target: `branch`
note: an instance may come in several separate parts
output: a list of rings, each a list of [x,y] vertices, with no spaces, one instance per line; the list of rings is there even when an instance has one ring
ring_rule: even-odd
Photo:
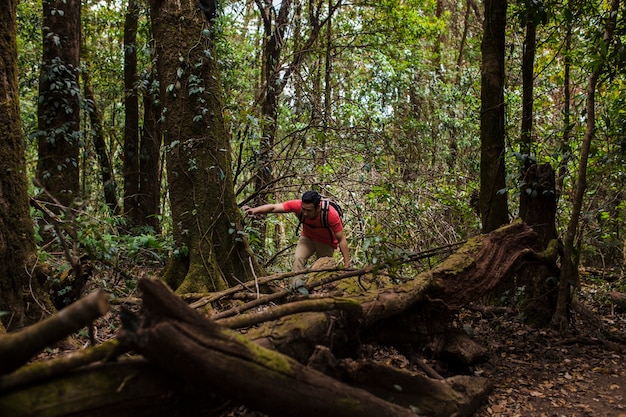
[[[20,331],[0,337],[0,374],[8,373],[18,368],[48,345],[57,341],[88,325],[97,318],[105,314],[109,307],[106,293],[102,290],[98,290],[79,300],[44,320]]]
[[[122,346],[118,339],[112,339],[100,345],[86,349],[73,352],[61,357],[45,361],[36,362],[23,367],[10,374],[0,376],[0,392],[10,389],[14,389],[38,381],[64,374],[74,369],[99,361],[113,358],[125,352],[126,348]]]
[[[259,313],[254,313],[228,318],[217,320],[218,324],[232,329],[249,327],[263,322],[276,320],[285,316],[305,312],[318,312],[334,310],[354,311],[358,313],[362,311],[360,304],[356,301],[348,299],[334,298],[305,300],[277,306],[268,309]]]

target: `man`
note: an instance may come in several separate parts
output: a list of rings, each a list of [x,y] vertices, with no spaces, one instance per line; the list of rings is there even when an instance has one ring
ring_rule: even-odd
[[[258,214],[277,213],[294,213],[302,222],[302,232],[296,247],[294,261],[292,267],[293,272],[304,270],[308,259],[314,254],[318,257],[332,257],[335,249],[339,248],[343,257],[344,267],[350,267],[350,258],[348,244],[340,217],[336,209],[329,203],[328,210],[327,228],[322,225],[322,215],[321,195],[314,191],[306,191],[300,200],[292,200],[281,203],[263,205],[253,208],[246,206],[242,207],[248,216],[254,216]]]

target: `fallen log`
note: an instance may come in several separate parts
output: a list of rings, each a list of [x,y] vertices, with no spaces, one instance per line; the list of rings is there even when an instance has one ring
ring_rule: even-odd
[[[0,374],[8,373],[18,368],[24,364],[36,354],[51,344],[56,342],[90,324],[97,318],[105,314],[108,310],[107,294],[102,290],[98,290],[77,301],[55,314],[36,324],[16,332],[0,336]]]
[[[216,324],[189,307],[159,281],[142,279],[139,283],[144,302],[143,320],[137,329],[125,328],[120,337],[144,356],[170,374],[236,399],[256,410],[278,417],[331,415],[349,417],[416,416],[413,411],[383,400],[367,392],[342,383],[320,372],[308,368],[287,356],[258,346],[239,334]]]
[[[436,328],[441,331],[454,312],[473,301],[481,298],[516,271],[525,260],[530,259],[536,261],[538,256],[531,249],[537,236],[532,228],[520,222],[516,222],[488,234],[479,236],[469,240],[456,252],[435,268],[420,274],[412,280],[396,285],[389,279],[390,285],[380,288],[371,284],[373,289],[349,296],[361,304],[363,312],[360,317],[330,313],[302,313],[282,318],[274,322],[248,330],[245,336],[261,345],[286,354],[305,364],[317,345],[332,346],[333,354],[342,357],[354,353],[356,338],[366,332],[373,336],[380,331],[401,336],[403,342],[418,342],[431,329]],[[377,281],[376,275],[364,270],[361,274],[362,282],[373,283]],[[319,283],[312,271],[307,280],[309,290]],[[333,274],[338,275],[342,272],[326,273],[325,281],[331,282]]]
[[[396,369],[368,364],[366,368],[374,371],[363,371],[365,365],[355,362],[351,372],[337,373],[337,367],[327,366],[329,374],[347,379],[360,387],[354,387],[303,365],[320,345],[328,347],[327,355],[319,355],[317,369],[324,369],[323,361],[331,358],[351,356],[358,352],[361,338],[393,323],[399,331],[408,334],[420,326],[419,321],[431,320],[435,326],[445,323],[457,309],[475,299],[479,299],[501,280],[513,273],[525,258],[536,256],[529,249],[534,236],[532,230],[523,224],[517,223],[469,241],[443,264],[402,284],[386,277],[388,285],[381,288],[380,277],[373,274],[371,268],[347,273],[361,281],[349,290],[351,299],[334,305],[317,300],[290,307],[286,306],[268,310],[262,318],[274,321],[261,324],[246,315],[237,315],[245,309],[235,309],[227,314],[224,323],[234,327],[256,325],[246,330],[246,338],[208,319],[187,305],[159,282],[141,280],[144,315],[141,323],[126,322],[120,340],[124,346],[130,346],[143,355],[174,385],[183,380],[246,404],[251,408],[277,417],[290,415],[393,416],[415,415],[412,411],[424,410],[442,417],[451,410],[460,415],[469,415],[482,400],[488,388],[482,379],[471,377],[432,381],[430,378],[396,374]],[[309,271],[306,287],[321,295],[330,284],[334,292],[346,290],[346,286],[336,280],[346,271],[325,271],[323,276]],[[410,395],[399,395],[393,384],[382,390],[375,381],[383,374],[404,381],[399,387],[411,387]],[[439,399],[440,405],[435,411],[431,402],[414,400],[422,385],[438,393],[425,395]],[[153,403],[169,404],[167,384],[153,389],[163,394],[164,403],[153,397]],[[312,308],[319,311],[293,314],[276,319],[283,314]],[[263,349],[264,345],[277,351]]]
[[[182,417],[193,415],[201,415],[198,410],[206,410],[215,406],[214,397],[202,387],[195,387],[164,373],[143,359],[139,359],[98,365],[73,371],[45,380],[30,384],[26,387],[0,393],[0,415],[4,417],[66,417],[70,416],[93,417],[151,417],[155,416]]]
[[[117,339],[111,339],[103,344],[85,349],[72,352],[67,355],[45,361],[35,362],[22,367],[9,374],[0,376],[0,393],[4,392],[11,389],[15,389],[39,381],[67,373],[73,370],[96,362],[110,360],[114,359],[121,354],[126,351],[126,347],[122,346]]]
[[[353,385],[364,389],[382,398],[387,398],[395,403],[409,408],[418,413],[430,416],[471,416],[474,412],[486,399],[492,387],[488,380],[484,378],[465,376],[457,376],[441,380],[428,378],[422,375],[405,370],[390,367],[371,361],[359,361],[345,360],[340,366],[345,373],[346,379]]]

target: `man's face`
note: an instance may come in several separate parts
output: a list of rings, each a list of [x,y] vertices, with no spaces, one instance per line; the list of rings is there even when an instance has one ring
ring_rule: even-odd
[[[304,203],[303,201],[301,211],[304,218],[310,220],[315,219],[319,214],[319,212],[320,208],[318,204],[317,208],[313,203]]]

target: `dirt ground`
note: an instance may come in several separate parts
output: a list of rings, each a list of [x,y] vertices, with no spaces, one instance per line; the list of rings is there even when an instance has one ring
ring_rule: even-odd
[[[574,333],[570,336],[562,337],[550,329],[537,329],[524,325],[516,314],[509,314],[498,317],[484,317],[479,314],[468,314],[463,318],[464,326],[474,332],[475,339],[488,348],[490,353],[487,361],[473,369],[474,374],[488,378],[494,387],[487,403],[475,413],[475,417],[507,416],[550,417],[594,416],[603,417],[626,417],[626,390],[625,345],[607,345],[599,341],[597,329],[575,314],[572,321]],[[585,301],[602,319],[602,325],[614,333],[624,335],[626,319],[625,314],[615,311],[611,305],[598,305],[596,300],[589,298]]]

